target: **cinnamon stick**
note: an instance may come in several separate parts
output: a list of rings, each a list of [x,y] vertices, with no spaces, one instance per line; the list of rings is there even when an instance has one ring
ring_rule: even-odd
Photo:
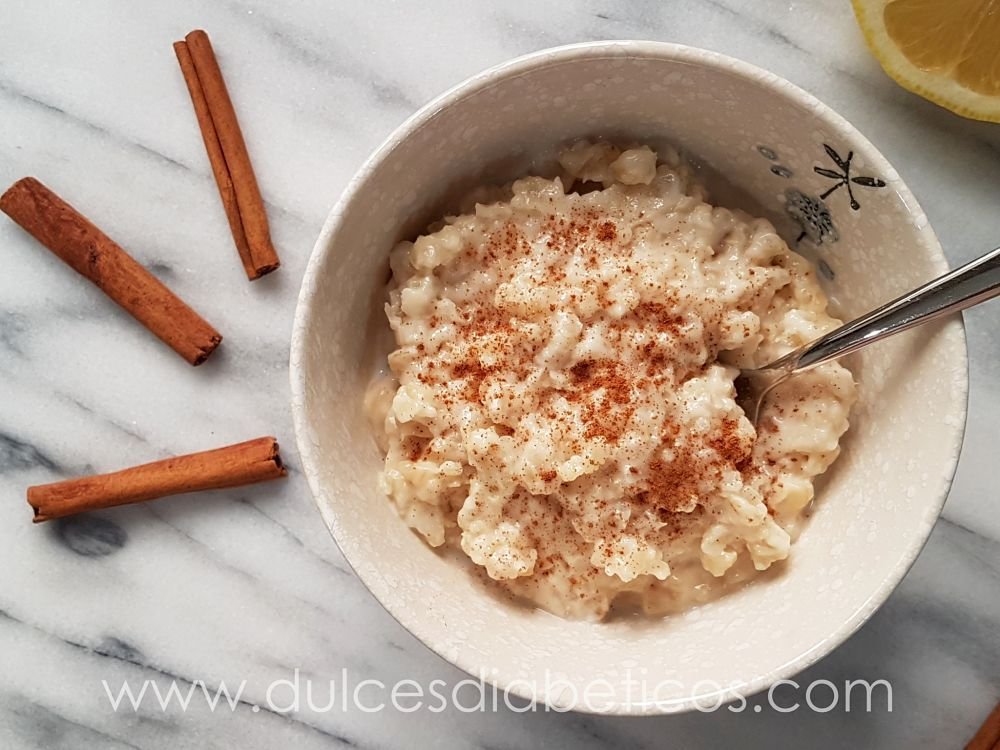
[[[235,243],[248,278],[254,280],[278,268],[280,261],[271,240],[266,212],[239,123],[209,38],[203,30],[194,30],[173,47],[190,94],[201,133]]]
[[[34,511],[34,522],[37,523],[82,512],[134,503],[182,493],[239,486],[280,478],[287,474],[280,457],[275,437],[262,437],[253,440],[217,449],[170,458],[111,473],[78,478],[50,484],[28,487],[27,499]]]
[[[1000,703],[992,711],[976,734],[965,747],[965,750],[995,750],[1000,747]]]
[[[0,198],[0,209],[63,261],[94,284],[193,366],[205,361],[221,342],[221,335],[161,282],[85,217],[35,178],[27,177],[14,183]]]

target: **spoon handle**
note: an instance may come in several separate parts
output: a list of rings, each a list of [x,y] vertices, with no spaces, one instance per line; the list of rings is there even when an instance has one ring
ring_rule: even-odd
[[[963,310],[1000,294],[1000,247],[989,253],[919,287],[853,321],[842,326],[772,363],[763,369],[775,369],[789,372],[807,369],[848,354],[880,340],[951,313]]]

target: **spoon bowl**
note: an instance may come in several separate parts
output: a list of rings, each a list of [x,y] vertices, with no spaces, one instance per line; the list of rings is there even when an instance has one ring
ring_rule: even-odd
[[[756,426],[767,395],[778,385],[794,375],[851,353],[896,334],[986,301],[1000,294],[1000,247],[909,292],[857,319],[840,327],[762,367],[742,369],[736,384],[738,397],[749,420]]]

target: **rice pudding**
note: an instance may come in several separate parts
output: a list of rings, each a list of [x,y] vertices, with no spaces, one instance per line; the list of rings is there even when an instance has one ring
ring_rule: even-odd
[[[366,403],[387,458],[380,482],[404,520],[432,546],[458,551],[508,592],[564,617],[601,619],[619,602],[655,615],[682,610],[713,598],[787,557],[813,495],[813,480],[835,461],[856,391],[850,371],[833,362],[796,376],[771,393],[755,429],[737,402],[734,384],[739,368],[765,364],[841,324],[827,313],[827,300],[809,263],[785,244],[768,221],[709,204],[705,190],[675,152],[580,141],[560,153],[557,177],[529,177],[474,197],[465,213],[448,217],[413,242],[399,242],[390,255],[392,278],[386,312],[397,346],[387,359],[392,376],[373,383]]]

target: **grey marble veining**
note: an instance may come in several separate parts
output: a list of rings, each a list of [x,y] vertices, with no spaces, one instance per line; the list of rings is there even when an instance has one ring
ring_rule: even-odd
[[[287,717],[262,707],[261,685],[300,673],[320,681],[335,678],[459,682],[465,676],[426,650],[384,612],[349,570],[313,508],[295,456],[287,399],[288,339],[298,286],[309,251],[330,206],[363,158],[416,107],[469,74],[518,54],[553,45],[602,38],[640,38],[680,42],[725,52],[771,69],[811,91],[850,119],[889,157],[921,201],[953,264],[971,258],[1000,242],[1000,126],[964,121],[895,87],[867,53],[845,0],[659,1],[359,2],[167,2],[7,0],[0,15],[0,185],[31,173],[69,199],[224,333],[225,344],[195,371],[8,221],[0,221],[0,653],[0,746],[13,748],[532,747],[958,747],[1000,698],[1000,517],[995,468],[996,425],[1000,420],[1000,309],[995,302],[968,314],[972,385],[970,418],[961,466],[943,518],[911,572],[889,601],[855,636],[799,679],[887,678],[893,685],[893,711],[782,714],[753,698],[749,710],[636,720],[539,713],[301,711]],[[34,527],[24,500],[25,486],[86,472],[107,470],[273,432],[280,438],[291,474],[284,483],[172,499]],[[248,286],[236,256],[170,43],[199,26],[212,34],[253,155],[283,266],[279,272]],[[101,685],[150,679],[161,685],[249,681],[236,709],[112,711]]]

